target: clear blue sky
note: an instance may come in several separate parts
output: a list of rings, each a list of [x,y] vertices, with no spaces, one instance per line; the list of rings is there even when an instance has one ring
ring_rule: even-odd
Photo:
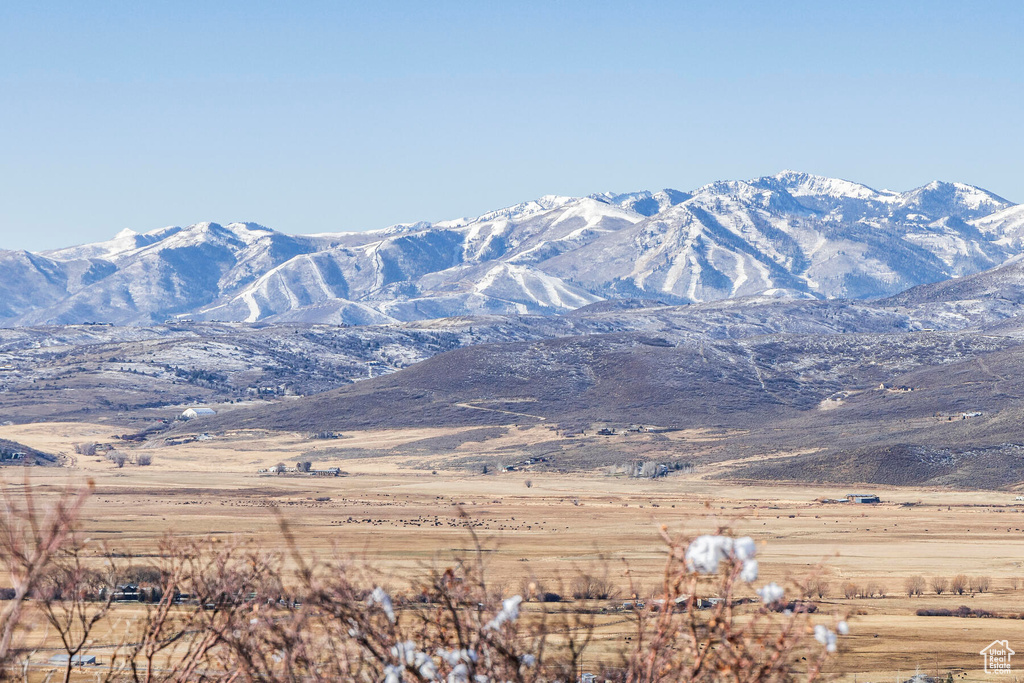
[[[0,247],[41,249],[108,238],[125,227],[140,231],[204,220],[251,220],[291,233],[370,229],[400,222],[471,215],[548,193],[572,194],[668,187],[687,189],[718,179],[755,177],[788,168],[833,175],[892,189],[907,189],[937,179],[973,182],[1017,202],[1024,199],[1024,3],[1016,2],[407,2],[66,2],[0,2]]]

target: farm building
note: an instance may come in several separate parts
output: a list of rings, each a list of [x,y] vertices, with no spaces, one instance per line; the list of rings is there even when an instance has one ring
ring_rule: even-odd
[[[113,600],[117,602],[135,602],[139,600],[139,587],[135,584],[123,584],[117,586],[113,594]]]
[[[848,494],[847,498],[851,503],[870,504],[875,504],[880,503],[880,499],[877,495],[863,494]]]
[[[320,477],[331,476],[338,477],[341,473],[340,468],[336,467],[333,467],[325,469],[310,470],[309,473],[312,476],[322,476]]]
[[[195,408],[190,408],[185,410],[178,418],[182,420],[190,420],[199,417],[216,415],[216,411],[207,407],[199,407]]]
[[[70,657],[71,662],[73,666],[97,665],[96,657],[92,655],[77,654]],[[53,656],[49,660],[51,664],[61,665],[65,665],[69,662],[69,654],[58,654]]]

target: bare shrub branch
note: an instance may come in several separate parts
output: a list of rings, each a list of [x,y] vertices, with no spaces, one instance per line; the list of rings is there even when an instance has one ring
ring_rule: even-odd
[[[593,636],[596,609],[588,602],[569,607],[546,599],[548,592],[530,578],[518,595],[488,579],[483,545],[463,512],[475,553],[418,574],[403,588],[389,588],[372,568],[335,557],[321,560],[301,550],[287,523],[279,517],[285,552],[268,552],[251,540],[166,536],[151,564],[116,566],[117,553],[88,555],[72,532],[87,491],[66,493],[44,518],[39,515],[27,485],[19,498],[4,490],[5,511],[0,523],[0,551],[15,580],[15,599],[4,605],[0,665],[12,665],[11,635],[26,616],[21,606],[29,595],[38,598],[39,610],[68,653],[63,679],[70,680],[75,656],[85,653],[102,623],[111,625],[103,631],[120,635],[102,678],[109,681],[382,681],[386,682],[499,680],[527,683],[577,679]],[[831,624],[811,623],[818,605],[801,599],[786,602],[782,588],[773,583],[759,589],[760,605],[748,584],[756,578],[755,541],[720,535],[671,537],[663,530],[667,559],[660,586],[643,605],[638,599],[646,595],[628,569],[632,633],[617,652],[586,659],[608,679],[626,683],[686,681],[745,683],[817,679],[847,625],[834,613]],[[581,601],[608,601],[620,593],[608,576],[581,574],[572,581],[571,592]],[[826,589],[810,580],[793,586],[794,596],[823,595]],[[711,565],[693,563],[692,548],[717,552]],[[139,601],[121,622],[118,602],[130,595]],[[106,557],[102,568],[86,558]]]
[[[16,631],[25,619],[25,600],[39,590],[52,569],[55,557],[72,540],[75,524],[93,487],[92,481],[80,489],[67,489],[55,503],[44,510],[39,509],[27,473],[20,492],[14,491],[8,484],[0,484],[0,560],[12,583],[13,594],[0,611],[0,670],[5,670],[15,661],[14,640]]]

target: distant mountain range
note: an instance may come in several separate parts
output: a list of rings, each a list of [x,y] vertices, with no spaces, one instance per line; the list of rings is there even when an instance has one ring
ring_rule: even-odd
[[[421,320],[462,315],[558,313],[609,299],[644,298],[677,305],[755,295],[817,299],[868,299],[894,295],[917,285],[940,282],[990,269],[1024,253],[1024,207],[969,184],[935,182],[907,192],[878,190],[851,182],[789,171],[749,181],[717,182],[689,192],[670,190],[571,197],[548,196],[473,218],[401,225],[370,232],[291,236],[251,223],[203,223],[139,233],[124,230],[109,241],[44,252],[0,251],[0,327],[101,322],[140,325],[174,319],[360,324]]]
[[[860,483],[1020,489],[1024,474],[1024,255],[1017,255],[992,268],[870,300],[830,299],[795,289],[800,298],[746,296],[677,306],[640,298],[613,298],[554,315],[470,315],[378,325],[251,324],[182,321],[150,325],[19,326],[0,329],[0,422],[77,421],[160,430],[187,405],[214,405],[218,411],[197,428],[217,436],[241,429],[308,433],[432,427],[449,434],[400,447],[334,452],[325,444],[307,454],[318,458],[395,456],[427,458],[433,467],[499,468],[505,458],[538,454],[559,471],[621,465],[636,458],[711,464],[734,460],[719,476],[744,479],[830,482],[860,488]],[[542,440],[507,451],[507,445],[487,453],[460,446],[532,426]],[[624,430],[639,423],[655,429],[608,441],[593,437],[597,428]],[[151,434],[152,448],[166,447],[165,436],[196,435],[192,422]]]

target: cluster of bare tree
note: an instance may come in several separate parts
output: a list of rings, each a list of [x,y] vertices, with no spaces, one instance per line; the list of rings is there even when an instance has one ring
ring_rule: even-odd
[[[609,578],[583,574],[576,577],[570,583],[570,593],[574,599],[590,600],[594,599],[601,600],[616,599],[620,597],[621,591]]]
[[[142,453],[131,456],[123,452],[111,448],[102,452],[107,460],[111,462],[119,468],[123,467],[129,463],[133,463],[139,466],[147,466],[152,464],[152,456],[148,454]],[[74,452],[79,455],[92,456],[98,455],[100,451],[99,445],[95,443],[78,443],[74,445]]]
[[[578,679],[597,616],[584,610],[550,609],[537,589],[532,597],[542,601],[525,606],[523,595],[508,595],[488,581],[483,551],[445,567],[425,571],[400,592],[390,592],[380,585],[380,574],[340,559],[313,560],[299,548],[283,520],[280,528],[289,551],[274,554],[245,541],[168,536],[150,564],[137,566],[116,552],[101,552],[76,532],[77,518],[90,491],[69,491],[43,512],[27,483],[20,490],[5,489],[0,514],[0,560],[14,584],[0,612],[0,670],[6,677],[27,676],[31,653],[19,639],[43,621],[67,657],[60,673],[69,681],[78,655],[99,654],[102,661],[93,674],[98,681],[449,681],[517,681],[521,683]],[[733,613],[752,565],[723,556],[717,572],[695,573],[687,553],[690,539],[665,536],[668,559],[659,597],[631,614],[635,629],[617,656],[588,669],[619,681],[788,681],[798,675],[813,681],[836,646],[836,633],[822,623],[814,624],[808,609],[776,610],[761,606]],[[615,589],[607,579],[582,576],[571,587],[583,598],[609,597]],[[782,601],[782,588],[770,583],[763,594],[765,604]],[[697,610],[696,594],[720,597],[711,609]],[[130,610],[120,606],[121,600],[139,600]],[[846,622],[833,622],[832,627],[843,634]]]
[[[929,589],[937,595],[948,594],[962,595],[966,593],[976,594],[990,592],[992,583],[991,578],[987,576],[969,576],[958,574],[951,578],[936,576],[928,579],[920,575],[908,576],[904,582],[904,592],[909,598],[924,595]],[[887,588],[877,581],[870,581],[863,584],[847,582],[842,585],[842,594],[846,599],[861,598],[884,597],[888,594]],[[829,588],[828,582],[821,578],[813,579],[806,584],[805,597],[827,597]],[[1021,584],[1020,579],[1011,578],[1009,586],[1012,590],[1017,590]]]
[[[879,598],[887,596],[887,588],[881,582],[875,581],[870,581],[863,584],[858,584],[851,582],[846,582],[843,586],[843,596],[848,599],[859,598]]]
[[[986,576],[968,576],[959,573],[950,579],[945,577],[935,576],[926,581],[925,576],[909,576],[905,583],[906,594],[911,597],[923,595],[929,585],[936,596],[945,593],[960,595],[967,593],[984,593],[989,591],[991,587],[991,578]],[[1016,583],[1012,582],[1011,588],[1016,590]]]
[[[804,598],[823,598],[829,596],[830,584],[828,580],[821,576],[811,576],[805,583],[803,592]]]

